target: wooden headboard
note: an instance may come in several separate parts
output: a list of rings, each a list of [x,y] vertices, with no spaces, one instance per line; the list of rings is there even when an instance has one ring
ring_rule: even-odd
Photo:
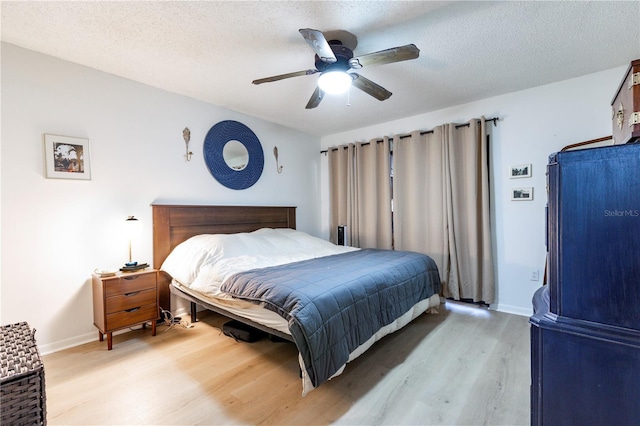
[[[296,207],[260,206],[204,206],[182,205],[152,205],[153,223],[153,267],[159,269],[168,255],[177,245],[191,237],[200,234],[224,234],[244,232],[251,232],[261,228],[296,228]],[[170,310],[170,277],[165,273],[159,273],[159,302],[162,309]]]

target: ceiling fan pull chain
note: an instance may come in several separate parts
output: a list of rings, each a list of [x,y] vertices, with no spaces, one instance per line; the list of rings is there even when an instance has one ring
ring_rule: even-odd
[[[347,106],[351,106],[350,101],[350,91],[351,87],[349,87],[347,91]]]

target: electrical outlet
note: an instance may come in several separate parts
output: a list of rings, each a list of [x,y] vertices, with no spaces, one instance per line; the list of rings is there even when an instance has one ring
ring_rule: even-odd
[[[537,269],[532,269],[530,272],[530,280],[533,281],[538,281],[539,279],[539,270]]]

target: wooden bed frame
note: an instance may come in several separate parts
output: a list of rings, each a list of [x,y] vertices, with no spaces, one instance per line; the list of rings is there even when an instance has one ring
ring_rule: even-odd
[[[171,251],[180,243],[195,235],[204,234],[224,234],[244,232],[251,232],[261,228],[296,228],[296,207],[260,206],[207,206],[185,205],[152,205],[153,223],[153,267],[159,270],[162,264]],[[161,308],[171,311],[171,293],[175,294],[190,301],[192,321],[195,321],[195,315],[196,303],[209,309],[257,328],[287,340],[291,340],[290,336],[237,316],[222,309],[203,302],[170,286],[171,276],[161,271],[158,276],[159,294],[159,303]]]

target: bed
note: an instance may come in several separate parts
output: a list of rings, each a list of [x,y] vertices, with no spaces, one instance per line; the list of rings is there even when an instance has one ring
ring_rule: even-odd
[[[294,342],[298,348],[304,394],[343,372],[347,363],[360,355],[382,337],[403,327],[418,316],[439,304],[440,279],[433,259],[417,253],[354,248],[338,246],[296,230],[295,207],[251,206],[199,206],[153,205],[154,267],[160,270],[160,307],[170,311],[171,294],[191,302],[192,322],[199,305],[283,339]]]

